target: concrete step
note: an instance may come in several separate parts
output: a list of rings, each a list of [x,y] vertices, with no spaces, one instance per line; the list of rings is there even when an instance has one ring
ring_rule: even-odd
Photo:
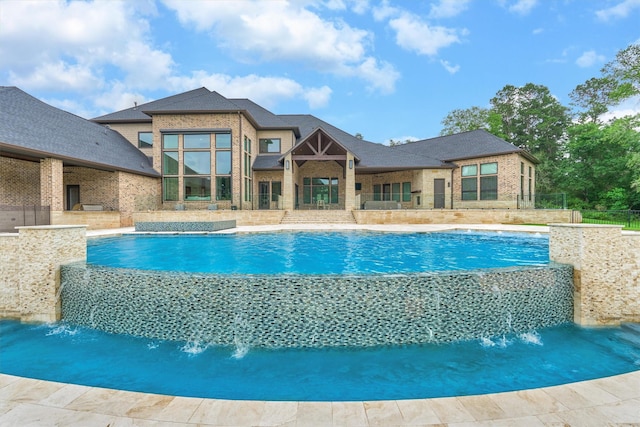
[[[300,224],[323,223],[355,224],[356,223],[351,211],[333,210],[310,210],[306,211],[287,211],[281,221],[281,224]]]

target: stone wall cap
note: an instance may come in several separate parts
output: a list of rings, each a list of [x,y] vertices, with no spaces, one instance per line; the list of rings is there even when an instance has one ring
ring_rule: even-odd
[[[42,225],[38,226],[16,226],[15,229],[20,230],[44,230],[63,229],[67,229],[82,228],[86,229],[89,225]]]
[[[547,226],[554,227],[558,227],[581,228],[614,228],[621,229],[625,226],[621,225],[611,224],[593,224],[571,223],[552,223]]]

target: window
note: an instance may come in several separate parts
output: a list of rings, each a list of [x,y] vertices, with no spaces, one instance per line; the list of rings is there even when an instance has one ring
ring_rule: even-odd
[[[411,182],[403,182],[402,185],[402,201],[405,202],[410,202],[411,200]]]
[[[216,149],[225,149],[223,148],[230,149],[231,147],[231,134],[229,133],[219,133],[215,135],[215,145]]]
[[[393,183],[392,186],[392,200],[398,202],[400,202],[401,198],[400,187],[401,189],[401,184],[399,183]]]
[[[472,178],[462,178],[462,200],[477,200],[477,176]]]
[[[339,200],[338,185],[339,182],[337,178],[313,178],[305,177],[303,180],[303,203],[308,204],[318,203],[318,201],[322,201],[326,204],[337,204]]]
[[[361,191],[362,189],[362,184],[360,183],[355,183],[355,191]]]
[[[184,149],[210,149],[210,144],[211,138],[210,134],[184,134]]]
[[[244,161],[244,200],[247,201],[252,201],[252,173],[251,164],[252,160],[251,151],[251,141],[245,134],[244,139],[244,151],[243,155]]]
[[[211,157],[209,151],[184,151],[184,175],[210,175],[211,171]]]
[[[373,185],[373,200],[376,201],[380,201],[381,199],[381,186],[380,184],[377,184]]]
[[[281,182],[279,181],[273,181],[271,184],[271,193],[272,201],[276,202],[278,201],[278,197],[281,196]]]
[[[497,162],[480,164],[480,179],[478,182],[478,165],[464,165],[461,170],[462,178],[461,182],[462,186],[462,200],[478,200],[478,183],[480,187],[479,190],[480,200],[497,200],[498,188],[497,174],[498,172],[498,166]]]
[[[259,139],[259,153],[280,153],[281,147],[280,149],[281,142],[280,138],[266,138],[262,139]]]
[[[163,197],[165,201],[179,201],[178,187],[179,183],[177,177],[164,177],[163,180]]]
[[[194,200],[205,201],[211,200],[211,179],[208,175],[207,177],[184,177],[184,196],[185,200]]]
[[[179,167],[178,152],[176,151],[165,151],[163,154],[163,175],[178,175],[179,171]]]
[[[216,149],[215,156],[216,193],[216,200],[231,200],[231,177],[232,163],[230,147],[231,148],[231,133],[219,133],[215,135],[215,145]]]
[[[138,148],[152,148],[153,144],[153,133],[151,132],[139,132],[138,135]]]
[[[164,133],[161,138],[162,148],[163,201],[212,201],[214,186],[217,200],[231,200],[231,133],[185,133],[181,134],[171,133]],[[216,148],[215,152],[211,153],[214,146]],[[215,173],[213,167],[212,162],[215,163]],[[144,133],[140,132],[141,140]]]
[[[216,151],[216,175],[231,175],[231,151]]]
[[[498,164],[496,162],[481,164],[480,167],[480,200],[498,200],[498,179],[497,175],[498,171]]]
[[[532,182],[533,177],[532,172],[532,168],[531,165],[528,169],[529,173],[528,174],[528,198],[530,202],[532,199],[532,193],[533,189]]]
[[[231,200],[231,176],[222,177],[218,176],[216,178],[216,200]]]
[[[178,135],[176,134],[164,134],[163,137],[163,149],[177,149],[178,147]]]

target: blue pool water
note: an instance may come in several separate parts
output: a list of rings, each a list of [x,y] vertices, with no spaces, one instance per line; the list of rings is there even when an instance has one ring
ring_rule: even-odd
[[[620,374],[640,369],[640,349],[621,339],[625,332],[618,328],[588,329],[567,325],[546,329],[531,333],[444,345],[427,345],[363,348],[299,349],[268,350],[210,347],[198,342],[170,342],[110,334],[64,324],[34,326],[11,321],[0,321],[0,369],[2,373],[47,380],[170,395],[249,400],[350,401],[422,398],[479,394],[542,387]]]
[[[548,236],[542,235],[459,232],[437,233],[322,232],[321,232],[282,232],[223,235],[130,235],[121,237],[90,240],[88,244],[88,262],[95,265],[152,270],[165,270],[187,272],[232,274],[348,274],[403,273],[490,268],[548,264]]]

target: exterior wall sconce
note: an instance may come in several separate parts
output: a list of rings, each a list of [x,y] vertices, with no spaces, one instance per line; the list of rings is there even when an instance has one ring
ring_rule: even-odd
[[[290,162],[291,161],[287,160],[285,162],[285,169],[288,170],[290,169]]]
[[[353,160],[349,160],[349,169],[353,169]]]

